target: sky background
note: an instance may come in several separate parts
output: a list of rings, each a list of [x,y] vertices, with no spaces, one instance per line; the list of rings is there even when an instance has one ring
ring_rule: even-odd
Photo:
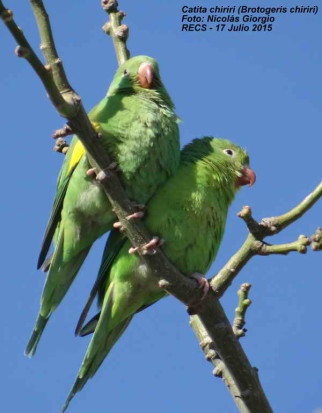
[[[183,145],[193,138],[208,135],[229,139],[247,148],[258,180],[253,188],[242,188],[230,210],[225,237],[217,258],[208,275],[213,275],[241,245],[247,234],[244,223],[235,216],[243,204],[251,205],[256,219],[284,213],[304,198],[321,181],[321,134],[322,58],[321,53],[322,15],[277,15],[274,31],[267,33],[181,32],[181,6],[202,4],[190,2],[120,0],[120,8],[127,13],[126,22],[130,27],[129,49],[132,55],[147,54],[158,60],[164,82],[176,105],[177,114],[184,120],[180,127]],[[50,104],[39,81],[27,63],[14,55],[15,42],[1,23],[0,28],[0,78],[2,180],[1,315],[2,390],[1,409],[6,412],[58,413],[77,373],[89,340],[73,337],[74,327],[97,272],[104,238],[97,242],[72,288],[48,325],[35,357],[31,360],[22,355],[38,310],[44,275],[36,270],[36,261],[54,195],[56,179],[63,157],[52,151],[51,133],[64,123]],[[322,277],[321,254],[310,251],[305,255],[255,257],[240,274],[222,300],[228,316],[233,319],[239,285],[244,282],[252,282],[251,297],[253,304],[247,314],[247,336],[241,341],[251,363],[259,369],[260,379],[275,413],[313,413],[322,407],[321,306]],[[138,315],[114,348],[97,374],[75,398],[69,409],[69,413],[178,412],[190,413],[210,409],[214,412],[235,413],[237,409],[224,385],[211,374],[212,366],[206,362],[190,327],[184,307],[170,296]],[[117,66],[111,40],[100,30],[107,17],[96,0],[69,1],[47,2],[58,49],[73,87],[79,92],[88,111],[104,96]],[[270,241],[278,243],[293,241],[302,233],[310,236],[321,223],[321,201],[300,220]],[[16,20],[38,52],[39,39],[28,1],[6,0],[6,6],[14,10]],[[208,7],[216,5],[214,1],[203,0],[202,5]],[[273,0],[265,6],[282,6]],[[290,6],[297,4],[286,0],[281,5]],[[247,4],[228,1],[224,5]]]

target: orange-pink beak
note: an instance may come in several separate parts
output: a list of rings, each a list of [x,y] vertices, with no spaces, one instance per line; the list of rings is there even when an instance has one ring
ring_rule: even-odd
[[[242,186],[247,185],[251,186],[255,183],[256,179],[256,175],[254,171],[250,168],[247,166],[240,171],[242,175],[241,176],[237,178],[236,185],[238,186]]]
[[[154,79],[154,71],[153,67],[150,63],[146,62],[145,62],[140,65],[138,72],[138,81],[141,87],[147,89],[148,89],[152,88]]]

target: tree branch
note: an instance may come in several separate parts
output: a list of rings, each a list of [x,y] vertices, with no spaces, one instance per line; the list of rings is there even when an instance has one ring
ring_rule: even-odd
[[[62,93],[71,91],[71,87],[66,76],[61,59],[59,57],[56,49],[49,19],[48,15],[46,11],[42,0],[29,0],[31,4],[36,20],[40,36],[41,42],[40,48],[45,58],[47,64],[47,68],[52,71],[53,78],[58,89]]]
[[[245,319],[246,312],[252,302],[248,297],[248,294],[252,284],[247,283],[243,283],[237,293],[239,298],[238,302],[238,306],[235,310],[235,316],[233,324],[233,330],[237,338],[244,337],[247,330],[243,328],[246,322]]]
[[[1,18],[17,42],[18,45],[15,51],[18,57],[22,57],[26,59],[32,67],[42,82],[52,102],[60,114],[66,114],[71,115],[74,110],[62,97],[53,78],[51,71],[44,66],[36,54],[24,35],[20,27],[18,27],[13,18],[13,12],[10,10],[5,8],[2,1],[0,0],[0,14]]]
[[[129,34],[129,30],[127,25],[121,23],[126,14],[122,11],[118,11],[118,2],[115,0],[101,0],[101,4],[103,9],[109,14],[110,21],[104,24],[102,28],[104,32],[112,37],[117,59],[120,66],[130,57],[130,53],[126,46],[126,42]]]
[[[322,196],[322,181],[306,198],[290,211],[277,217],[265,218],[259,223],[253,218],[251,208],[247,206],[242,209],[238,214],[245,222],[250,232],[240,249],[235,253],[218,273],[209,281],[212,288],[220,298],[241,270],[253,256],[258,255],[281,254],[285,255],[293,250],[302,253],[306,253],[307,247],[311,242],[308,238],[302,235],[294,242],[286,244],[272,245],[267,244],[261,241],[266,237],[276,234],[298,219],[314,205]],[[312,249],[319,250],[320,240],[312,244]],[[311,238],[315,241],[316,234]]]

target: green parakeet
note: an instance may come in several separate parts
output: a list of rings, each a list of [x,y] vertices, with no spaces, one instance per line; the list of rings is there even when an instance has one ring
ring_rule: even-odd
[[[178,119],[174,112],[174,105],[161,80],[157,62],[148,56],[137,56],[126,61],[117,71],[105,98],[89,113],[89,117],[102,137],[102,142],[121,170],[121,179],[130,199],[138,203],[146,203],[159,185],[166,181],[176,170],[179,164],[180,154]],[[49,269],[41,299],[40,311],[31,337],[26,349],[26,355],[31,356],[35,353],[39,340],[49,318],[64,297],[86,257],[93,242],[104,233],[111,229],[116,218],[104,192],[95,179],[87,174],[90,167],[83,145],[75,135],[68,151],[59,176],[56,196],[44,239],[38,263],[38,269],[43,265],[52,241],[55,245],[53,256],[49,260]]]
[[[246,151],[226,140],[206,137],[195,140],[182,150],[180,166],[176,174],[160,187],[147,205],[147,215],[145,222],[151,233],[163,238],[165,242],[162,248],[172,263],[185,275],[202,274],[206,273],[215,257],[223,236],[228,208],[241,185],[251,184],[255,183],[255,174],[249,167],[249,159]],[[95,331],[77,377],[63,410],[64,412],[76,392],[81,390],[89,378],[93,376],[115,343],[124,331],[135,314],[165,296],[165,291],[159,287],[157,279],[149,270],[140,255],[128,253],[131,245],[128,240],[122,241],[120,235],[112,231],[105,250],[98,278],[102,282],[98,284],[100,313],[91,320],[81,331],[81,336]]]

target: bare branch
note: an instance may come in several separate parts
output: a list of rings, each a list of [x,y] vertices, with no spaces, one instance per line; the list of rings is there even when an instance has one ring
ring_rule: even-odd
[[[205,325],[201,319],[200,315],[191,316],[191,325],[205,354],[207,360],[211,362],[215,367],[213,374],[217,377],[221,377],[232,396],[238,408],[241,413],[272,413],[272,410],[262,388],[258,378],[258,372],[257,368],[250,365],[238,340],[231,328],[226,328],[226,321],[228,321],[219,302],[217,300],[215,304],[221,307],[216,310],[221,313],[221,317],[212,319],[212,324],[215,324],[218,335],[214,338],[209,335],[210,325]],[[235,349],[238,349],[239,356],[237,356]],[[246,358],[248,364],[243,364]],[[217,351],[220,347],[221,352]],[[229,356],[233,357],[232,361]]]
[[[24,35],[22,29],[18,27],[13,18],[13,11],[6,9],[1,0],[0,1],[0,15],[3,21],[17,42],[18,44],[16,51],[17,56],[25,58],[30,64],[42,82],[51,100],[59,113],[71,115],[74,110],[62,97],[54,81],[51,71],[43,65]]]
[[[238,297],[239,297],[238,306],[235,310],[235,316],[233,324],[233,330],[237,338],[245,336],[246,329],[243,328],[246,322],[245,319],[246,312],[248,308],[252,302],[248,297],[249,291],[252,285],[248,283],[243,283],[237,293]]]
[[[122,65],[130,57],[130,53],[126,46],[126,42],[129,34],[129,30],[127,25],[121,23],[125,16],[124,12],[118,10],[118,2],[115,0],[102,0],[101,3],[102,7],[109,15],[110,20],[107,23],[106,22],[102,28],[104,32],[112,37],[113,42],[119,66]]]
[[[297,241],[285,244],[270,245],[262,241],[265,237],[273,235],[279,232],[298,219],[314,205],[322,196],[322,181],[306,198],[290,211],[280,216],[268,218],[265,218],[259,223],[253,218],[251,208],[247,206],[243,208],[237,215],[244,220],[250,232],[240,249],[235,253],[218,273],[209,281],[212,288],[220,298],[241,270],[254,255],[286,254],[292,251],[296,251],[304,254],[307,250],[307,246],[311,243],[309,239],[303,235],[299,236]],[[312,248],[319,250],[318,246],[313,241]]]
[[[41,42],[40,48],[45,58],[47,66],[52,72],[53,77],[58,90],[62,93],[71,91],[71,87],[66,76],[61,60],[58,55],[55,45],[50,23],[48,15],[46,11],[42,0],[29,0],[31,4],[36,20],[40,36]]]
[[[257,245],[257,255],[268,255],[277,254],[286,255],[290,252],[295,251],[304,254],[307,252],[307,246],[311,244],[310,239],[303,235],[300,235],[297,240],[297,241],[285,244],[277,244],[273,245],[258,241],[254,244]]]
[[[301,202],[291,210],[288,212],[275,218],[263,219],[261,224],[265,224],[269,220],[271,225],[275,226],[278,232],[285,228],[298,219],[312,207],[322,196],[322,181],[302,202]]]

